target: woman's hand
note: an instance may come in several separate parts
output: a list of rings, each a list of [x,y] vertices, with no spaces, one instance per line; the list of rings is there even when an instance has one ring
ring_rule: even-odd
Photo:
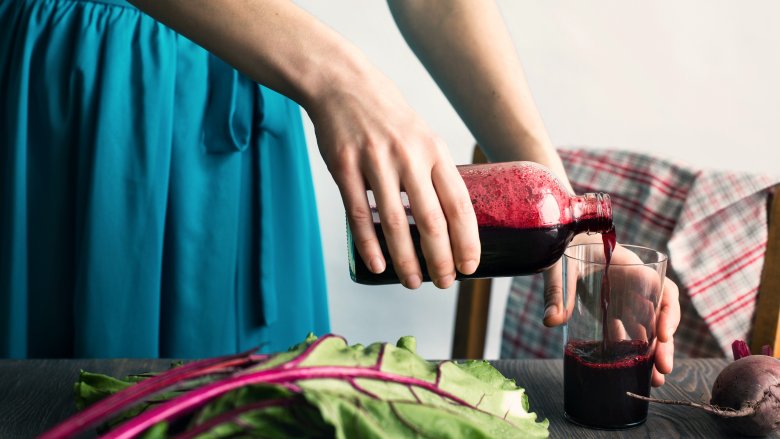
[[[386,265],[376,238],[365,190],[373,190],[391,258],[402,283],[409,288],[418,288],[423,276],[411,239],[406,215],[399,194],[402,189],[408,193],[413,215],[421,236],[422,248],[430,276],[437,286],[445,288],[453,284],[456,269],[465,274],[473,274],[479,262],[480,248],[475,215],[466,189],[445,147],[406,103],[394,85],[370,63],[355,46],[291,2],[282,0],[260,0],[236,2],[211,2],[207,0],[131,0],[138,7],[219,56],[251,78],[293,99],[306,109],[315,126],[319,148],[341,192],[358,251],[371,271],[382,272]],[[450,36],[461,38],[459,32]]]
[[[420,233],[422,250],[430,277],[438,288],[447,288],[454,283],[456,271],[470,275],[476,270],[480,259],[480,246],[476,219],[467,189],[454,164],[445,144],[437,137],[407,104],[394,84],[377,71],[369,67],[359,78],[341,86],[337,83],[308,104],[306,109],[314,124],[320,152],[340,191],[356,247],[368,268],[376,274],[385,270],[386,263],[378,243],[366,194],[367,189],[372,190],[394,268],[404,286],[412,289],[420,287],[423,275],[411,238],[407,216],[399,194],[402,190],[407,193],[415,223]]]
[[[657,337],[655,356],[655,365],[652,378],[652,385],[657,387],[664,383],[664,375],[670,373],[673,367],[674,345],[673,336],[680,322],[679,290],[676,284],[668,278],[664,278],[660,305],[657,311],[655,333]],[[572,314],[574,302],[574,296],[569,296],[565,307],[563,303],[563,292],[562,263],[560,260],[544,273],[545,283],[545,306],[544,325],[549,326],[557,326],[565,323]],[[612,256],[612,262],[616,264],[634,263],[639,262],[635,254],[618,244]],[[591,243],[601,243],[601,235],[579,235],[575,240],[574,244]],[[623,320],[621,328],[629,332],[634,330]],[[570,284],[569,289],[573,290],[576,286]],[[573,278],[569,282],[577,280]],[[658,278],[656,273],[655,282]]]

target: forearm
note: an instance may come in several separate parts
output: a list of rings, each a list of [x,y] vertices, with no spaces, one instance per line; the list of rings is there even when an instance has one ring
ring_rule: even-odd
[[[293,99],[306,108],[338,84],[354,83],[370,66],[358,50],[335,32],[289,1],[279,0],[244,0],[222,1],[200,0],[129,0],[141,10],[202,46],[256,81]]]
[[[399,28],[412,49],[434,78],[492,161],[527,160],[543,163],[568,184],[562,164],[549,139],[540,116],[535,106],[514,47],[495,3],[491,1],[457,0],[389,0],[388,4]]]

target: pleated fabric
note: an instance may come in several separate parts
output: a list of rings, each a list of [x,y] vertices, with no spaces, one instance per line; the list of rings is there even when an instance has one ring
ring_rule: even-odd
[[[329,330],[323,259],[313,190],[299,107],[285,97],[252,82],[192,42],[119,0],[4,0],[0,6],[0,357],[160,357],[193,358],[229,353],[260,346],[263,351],[282,351],[311,331],[320,334]]]

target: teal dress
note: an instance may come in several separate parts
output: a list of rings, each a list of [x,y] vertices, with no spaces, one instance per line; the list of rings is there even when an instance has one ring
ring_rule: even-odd
[[[313,189],[299,107],[283,96],[253,83],[198,46],[120,0],[2,0],[0,8],[0,357],[205,357],[259,347],[264,351],[285,350],[311,331],[320,334],[329,330],[323,259]]]

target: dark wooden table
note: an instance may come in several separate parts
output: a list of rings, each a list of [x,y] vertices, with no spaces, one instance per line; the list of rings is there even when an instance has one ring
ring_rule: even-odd
[[[72,387],[80,369],[118,376],[168,368],[170,360],[0,360],[0,438],[31,438],[74,413]],[[714,419],[705,413],[690,408],[659,405],[651,405],[647,422],[640,427],[622,431],[605,431],[591,430],[571,424],[563,418],[562,360],[501,360],[493,363],[505,375],[515,379],[528,393],[532,410],[542,418],[549,418],[551,438],[724,438],[733,436],[723,433]],[[727,360],[713,359],[677,360],[674,372],[667,378],[667,385],[653,391],[654,396],[663,398],[708,400],[710,386],[718,372],[727,364]]]

